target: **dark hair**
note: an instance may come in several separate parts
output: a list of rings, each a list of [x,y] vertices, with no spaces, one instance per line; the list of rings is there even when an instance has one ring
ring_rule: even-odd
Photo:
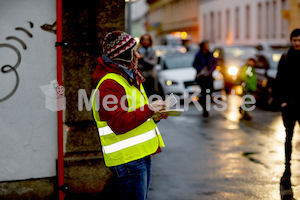
[[[249,60],[246,62],[253,61],[255,64],[257,62],[255,58],[251,57],[247,59]]]
[[[199,46],[201,50],[202,49],[203,49],[204,44],[210,42],[207,40],[205,40],[201,42]]]
[[[151,47],[153,43],[153,42],[152,38],[150,34],[147,33],[143,35],[140,37],[140,43],[143,47],[143,43],[142,45],[144,37],[147,36],[148,36],[150,41],[149,46]]]
[[[290,39],[291,41],[293,37],[297,37],[300,36],[300,29],[295,29],[291,32]]]

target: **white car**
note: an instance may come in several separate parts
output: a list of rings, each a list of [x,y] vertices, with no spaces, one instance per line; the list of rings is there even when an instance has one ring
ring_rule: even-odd
[[[164,96],[168,95],[172,93],[175,95],[179,96],[180,100],[182,100],[186,98],[190,98],[194,93],[200,95],[200,88],[195,81],[196,74],[196,70],[192,66],[196,52],[188,52],[186,53],[179,53],[169,54],[161,57],[160,62],[155,68],[156,73],[157,77],[157,86],[161,94]],[[224,80],[222,75],[219,70],[215,70],[213,73],[214,82],[213,83],[215,91],[221,91],[224,87]]]

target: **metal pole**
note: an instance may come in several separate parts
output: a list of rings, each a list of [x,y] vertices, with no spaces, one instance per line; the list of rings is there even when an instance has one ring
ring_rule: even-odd
[[[57,112],[57,120],[58,148],[58,188],[62,187],[64,184],[64,168],[63,147],[63,111],[61,110]],[[56,31],[57,37],[57,42],[61,42],[62,40],[62,0],[58,0],[56,1],[57,5],[57,12],[56,21],[57,27]],[[57,80],[59,85],[62,86],[62,46],[58,44],[57,49]],[[65,195],[63,191],[59,189],[59,200],[64,200]],[[62,102],[58,101],[58,105],[59,104]]]
[[[131,35],[131,7],[132,1],[130,0],[128,0],[127,5],[127,12],[128,10],[127,15],[127,33]]]

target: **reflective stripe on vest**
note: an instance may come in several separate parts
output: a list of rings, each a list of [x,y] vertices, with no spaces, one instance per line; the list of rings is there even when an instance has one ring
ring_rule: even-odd
[[[136,145],[141,143],[152,139],[156,137],[157,136],[156,133],[155,129],[150,131],[149,131],[140,135],[123,140],[124,141],[117,142],[113,144],[105,146],[102,146],[102,148],[103,152],[107,154],[119,151],[126,148]]]
[[[106,127],[98,128],[99,136],[109,135],[110,134],[114,133],[110,127],[108,126],[104,126]],[[159,136],[160,133],[157,127],[156,128],[157,133]],[[150,119],[149,119],[146,121],[150,121]]]
[[[160,136],[160,132],[158,128],[156,126],[156,128],[143,134],[132,137],[115,143],[110,145],[102,145],[102,147],[103,153],[107,154],[116,152],[129,147],[145,142],[154,138],[157,136]],[[100,137],[103,136],[111,134],[115,134],[114,133],[109,126],[105,126],[107,127],[98,128],[99,135]]]

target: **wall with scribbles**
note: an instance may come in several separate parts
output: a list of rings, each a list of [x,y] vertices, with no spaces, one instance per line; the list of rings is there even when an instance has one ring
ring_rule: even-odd
[[[55,46],[56,38],[55,32],[56,12],[56,5],[55,1],[27,0],[0,0],[0,95],[0,181],[9,181],[56,176],[57,142],[57,132],[56,113],[50,110],[45,108],[45,97],[39,86],[51,84],[51,81],[56,80],[56,50]]]

